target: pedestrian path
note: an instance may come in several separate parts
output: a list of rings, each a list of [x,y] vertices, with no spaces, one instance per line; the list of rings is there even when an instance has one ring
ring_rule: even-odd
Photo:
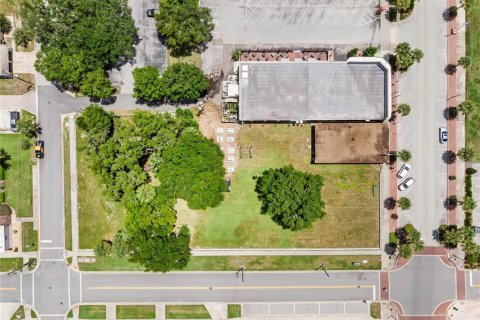
[[[340,249],[342,248],[334,249],[299,249],[295,248],[291,249],[266,248],[258,249],[223,249],[192,249],[192,255],[195,256],[290,256],[331,255],[380,255],[384,251],[379,248],[353,249]]]

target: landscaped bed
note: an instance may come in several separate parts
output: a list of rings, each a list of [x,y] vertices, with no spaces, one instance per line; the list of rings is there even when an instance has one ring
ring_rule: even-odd
[[[260,248],[264,247],[293,248],[309,247],[324,248],[352,248],[356,247],[371,248],[379,246],[379,198],[378,193],[379,167],[375,165],[319,165],[311,164],[310,133],[310,126],[272,125],[245,125],[240,128],[238,143],[247,148],[251,146],[253,157],[245,156],[240,159],[236,156],[239,166],[232,180],[232,192],[225,194],[225,199],[219,207],[195,211],[188,209],[182,200],[177,204],[178,218],[177,224],[188,224],[192,233],[192,247],[201,248]],[[325,202],[326,216],[314,223],[313,228],[295,232],[283,229],[267,216],[260,214],[260,203],[254,190],[255,186],[254,177],[259,175],[268,168],[277,168],[291,163],[298,170],[321,175],[325,179],[321,197]]]
[[[18,134],[0,134],[0,145],[11,158],[7,162],[9,166],[5,172],[5,185],[6,203],[16,210],[17,214],[17,217],[31,217],[33,213],[32,204],[32,150],[30,149],[25,150],[21,148],[21,141],[22,137]]]
[[[106,306],[104,305],[80,305],[79,310],[79,319],[106,319]]]
[[[155,305],[116,305],[116,318],[119,319],[155,319]]]
[[[69,133],[68,126],[65,125],[68,123],[68,118],[65,118],[64,122],[63,131],[63,154],[64,188],[64,195],[65,231],[65,250],[72,250],[72,237],[71,202],[71,187],[70,164],[70,152]]]
[[[477,156],[477,160],[480,160],[480,85],[479,87],[480,79],[480,1],[477,0],[467,11],[466,20],[470,23],[466,29],[466,44],[467,56],[471,59],[471,64],[467,71],[467,99],[475,102],[478,107],[470,114],[466,118],[466,146],[474,149]]]
[[[24,252],[33,251],[37,251],[38,249],[38,231],[34,230],[33,226],[33,222],[22,222],[22,242],[23,250]]]

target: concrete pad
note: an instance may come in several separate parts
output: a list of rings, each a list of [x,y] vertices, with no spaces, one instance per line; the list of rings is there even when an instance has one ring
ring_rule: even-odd
[[[268,304],[244,304],[242,308],[242,316],[255,316],[268,315],[269,313],[269,308]]]
[[[319,305],[315,303],[307,304],[308,303],[302,304],[298,303],[296,304],[295,305],[295,314],[298,315],[310,315],[319,314]]]
[[[295,309],[294,304],[270,304],[270,315],[292,315],[295,313]]]
[[[360,302],[356,303],[354,302],[350,302],[345,304],[345,313],[347,314],[358,315],[369,314],[369,305],[366,303]]]
[[[344,314],[345,308],[344,303],[321,303],[320,306],[320,314]]]

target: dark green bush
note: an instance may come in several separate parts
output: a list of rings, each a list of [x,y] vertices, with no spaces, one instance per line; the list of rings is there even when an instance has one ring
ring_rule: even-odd
[[[469,175],[475,174],[477,171],[476,169],[472,168],[467,168],[466,170],[466,174]]]
[[[456,176],[449,176],[448,179],[451,180],[456,180]]]
[[[398,240],[397,236],[395,232],[390,232],[389,235],[389,245],[394,246],[396,246],[398,242]]]

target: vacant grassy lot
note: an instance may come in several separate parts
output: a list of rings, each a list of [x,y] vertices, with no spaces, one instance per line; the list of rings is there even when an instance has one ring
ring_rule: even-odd
[[[166,319],[211,319],[211,317],[204,305],[166,305]]]
[[[23,264],[23,259],[21,258],[0,258],[0,272],[8,272],[21,267]]]
[[[119,319],[155,319],[155,305],[116,305],[116,318]]]
[[[33,74],[25,73],[15,74],[19,79],[15,78],[11,79],[0,79],[0,95],[21,95],[35,88],[35,79]]]
[[[247,270],[256,270],[261,271],[274,270],[315,270],[320,264],[324,263],[328,269],[335,270],[379,270],[381,267],[380,256],[231,256],[205,257],[193,256],[184,271],[234,271],[238,270],[240,266],[244,266]],[[115,255],[110,257],[97,257],[95,263],[79,263],[79,267],[81,271],[143,271],[143,267],[138,264],[129,262],[127,258],[120,258]],[[352,265],[352,262],[361,262],[360,266],[356,267]],[[366,260],[369,262],[364,264],[362,260]]]
[[[79,318],[82,319],[106,319],[106,306],[104,305],[80,305],[79,310]]]
[[[81,249],[93,249],[102,239],[111,239],[117,231],[123,228],[125,209],[118,203],[112,201],[108,201],[104,194],[104,187],[101,182],[99,177],[90,169],[89,165],[88,156],[81,149],[86,142],[81,136],[81,130],[77,129],[77,166],[78,188],[78,195],[79,237],[79,245]]]
[[[475,3],[467,12],[466,20],[470,22],[470,23],[466,30],[466,42],[467,54],[470,58],[472,63],[467,72],[467,99],[474,101],[479,107],[476,111],[469,115],[466,120],[466,144],[475,150],[477,155],[477,160],[480,160],[480,0],[476,0]]]
[[[33,222],[22,222],[22,242],[23,250],[24,252],[33,251],[37,251],[38,249],[38,231],[33,230]]]
[[[70,165],[70,154],[69,131],[67,126],[64,125],[68,123],[68,118],[65,118],[64,122],[63,133],[63,139],[64,173],[64,204],[65,226],[65,246],[66,250],[72,250],[72,237],[71,204],[71,188]]]
[[[31,217],[33,213],[32,204],[32,160],[33,158],[31,149],[25,150],[21,149],[21,136],[18,134],[0,134],[0,148],[4,148],[7,153],[11,158],[7,162],[9,166],[6,172],[6,180],[5,184],[6,202],[17,211],[17,217]]]
[[[238,143],[244,146],[253,146],[253,158],[239,158],[239,167],[232,181],[232,192],[226,193],[224,202],[218,207],[206,210],[192,211],[180,202],[177,206],[179,224],[186,223],[192,228],[192,246],[202,248],[231,247],[248,248],[273,247],[333,247],[378,247],[379,243],[379,212],[379,198],[374,191],[378,184],[379,174],[377,165],[310,165],[311,152],[310,147],[310,125],[301,127],[284,125],[245,125],[240,129]],[[311,229],[295,232],[284,230],[267,216],[260,214],[260,203],[254,190],[255,182],[253,178],[269,168],[282,166],[292,163],[296,169],[322,175],[324,179],[322,197],[326,204],[326,216],[315,223]]]

